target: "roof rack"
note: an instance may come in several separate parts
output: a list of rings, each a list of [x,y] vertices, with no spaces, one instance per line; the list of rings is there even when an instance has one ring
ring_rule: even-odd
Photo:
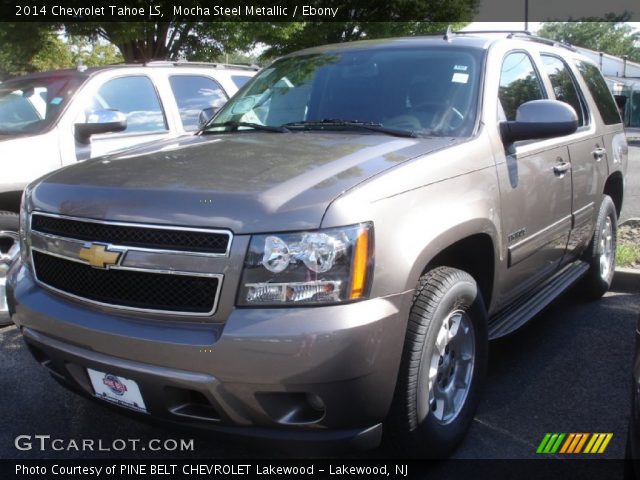
[[[537,36],[530,33],[524,34],[518,32],[514,32],[507,37],[512,38],[517,38],[536,42],[548,45],[553,46],[561,47],[575,52],[577,51],[572,45],[564,42],[554,40],[543,37]]]
[[[466,34],[521,34],[532,35],[530,31],[526,30],[466,30],[462,31],[456,31],[452,33],[463,35]]]
[[[206,66],[214,68],[221,68],[219,69],[227,68],[253,71],[257,71],[261,68],[256,65],[232,64],[209,62],[176,61],[166,60],[152,60],[150,61],[144,62],[144,66],[173,66],[178,67],[201,66]]]
[[[575,52],[577,51],[573,46],[567,43],[554,40],[532,34],[529,30],[474,30],[472,31],[457,31],[452,33],[456,35],[475,34],[491,34],[495,33],[502,34],[506,34],[508,38],[514,38],[531,41],[551,46],[561,47]]]
[[[451,39],[451,37],[455,36],[455,33],[452,28],[452,25],[448,25],[446,32],[444,34],[443,39],[446,41],[450,41]]]

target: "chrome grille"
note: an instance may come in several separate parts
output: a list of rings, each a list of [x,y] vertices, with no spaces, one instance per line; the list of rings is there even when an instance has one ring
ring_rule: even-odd
[[[203,316],[214,315],[224,275],[215,272],[223,271],[226,261],[223,257],[228,255],[232,240],[232,232],[224,230],[213,230],[101,221],[34,212],[31,216],[29,244],[34,274],[39,284],[59,293],[92,303],[115,308],[157,313]],[[105,263],[92,257],[89,253],[95,250],[103,254],[116,251],[121,253]]]
[[[100,242],[144,248],[207,253],[222,255],[227,253],[230,241],[230,234],[226,232],[216,232],[178,227],[179,228],[167,227],[161,228],[142,225],[129,225],[121,223],[107,223],[88,220],[79,220],[33,213],[31,226],[32,230],[47,234],[93,242]]]

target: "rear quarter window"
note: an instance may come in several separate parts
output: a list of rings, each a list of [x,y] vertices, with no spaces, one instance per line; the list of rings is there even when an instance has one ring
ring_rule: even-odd
[[[597,67],[589,63],[577,60],[576,64],[592,96],[604,123],[608,125],[617,124],[622,122],[619,111],[612,95],[605,81]]]

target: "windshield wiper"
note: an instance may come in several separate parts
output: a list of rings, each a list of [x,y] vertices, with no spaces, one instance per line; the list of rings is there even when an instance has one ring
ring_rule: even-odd
[[[281,127],[311,129],[337,128],[360,129],[394,136],[415,138],[419,135],[414,131],[402,130],[385,127],[381,123],[360,121],[354,120],[345,120],[325,119],[318,121],[303,121],[286,123]]]
[[[272,126],[249,122],[228,121],[221,123],[209,123],[195,134],[210,133],[217,133],[210,130],[217,127],[229,127],[231,131],[237,131],[239,127],[245,127],[265,131],[279,133],[287,133],[291,131],[285,126]]]

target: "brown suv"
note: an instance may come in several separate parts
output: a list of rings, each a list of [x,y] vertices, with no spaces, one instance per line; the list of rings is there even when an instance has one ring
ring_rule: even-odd
[[[617,216],[622,205],[627,146],[617,106],[596,66],[566,46],[525,35],[450,34],[443,37],[404,38],[325,46],[287,55],[259,73],[196,136],[172,140],[88,161],[50,174],[28,186],[22,206],[20,258],[9,271],[8,294],[10,310],[35,358],[58,380],[84,394],[169,421],[246,435],[306,441],[345,441],[368,447],[379,443],[383,424],[418,455],[445,455],[462,439],[477,406],[487,362],[488,339],[506,335],[525,323],[579,279],[586,294],[599,298],[609,287],[614,271]]]

